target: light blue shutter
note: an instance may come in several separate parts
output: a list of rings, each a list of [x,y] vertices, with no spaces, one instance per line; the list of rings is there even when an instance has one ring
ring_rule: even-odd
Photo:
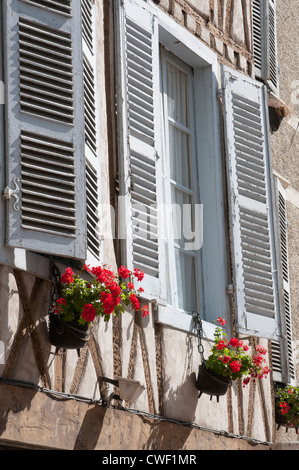
[[[133,1],[126,0],[121,8],[120,23],[120,49],[122,96],[121,108],[122,106],[121,123],[123,130],[120,152],[120,178],[121,182],[120,233],[123,243],[123,262],[132,269],[136,268],[144,271],[145,277],[142,284],[147,296],[158,298],[160,289],[160,272],[159,219],[158,208],[160,168],[159,151],[159,77],[157,24],[153,15],[143,7]]]
[[[253,0],[252,5],[253,31],[253,48],[255,71],[256,77],[261,79],[278,95],[278,72],[277,49],[276,26],[276,0]]]
[[[229,186],[230,218],[234,281],[234,290],[237,326],[238,332],[274,339],[279,336],[278,323],[279,308],[278,303],[276,258],[273,219],[272,215],[271,164],[268,143],[267,107],[265,105],[264,86],[234,71],[224,67],[223,71],[225,128],[228,176]]]
[[[272,351],[272,357],[274,380],[281,382],[294,384],[296,379],[293,349],[292,321],[291,306],[291,295],[289,273],[288,238],[288,226],[285,190],[277,177],[275,181],[276,211],[278,234],[279,262],[279,296],[281,313],[282,333],[282,337],[277,341],[271,341]]]
[[[84,259],[86,254],[84,178],[84,138],[82,60],[82,51],[80,2],[70,0],[63,2],[48,0],[8,0],[3,2],[4,12],[6,116],[6,139],[7,185],[5,195],[7,199],[7,242],[9,246],[25,248],[33,251]],[[10,192],[17,190],[12,197]]]
[[[95,6],[93,0],[81,0],[82,11],[83,65],[84,93],[84,114],[86,173],[86,212],[87,234],[87,247],[89,252],[95,259],[95,264],[100,257],[100,225],[99,202],[100,198],[99,191],[99,172],[100,168],[99,157],[97,111],[98,107],[96,97],[96,58],[95,35]],[[88,261],[92,262],[93,260],[89,258]]]

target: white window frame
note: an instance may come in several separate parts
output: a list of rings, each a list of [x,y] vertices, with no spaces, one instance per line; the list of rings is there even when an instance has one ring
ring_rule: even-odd
[[[222,166],[219,111],[219,104],[217,96],[220,87],[218,81],[218,56],[183,27],[175,23],[169,16],[158,10],[157,14],[159,25],[159,42],[170,52],[193,68],[194,74],[194,83],[201,83],[200,87],[195,87],[194,93],[197,148],[201,148],[201,155],[198,155],[198,177],[204,216],[203,223],[203,244],[200,255],[201,259],[199,286],[199,312],[203,321],[204,336],[212,339],[215,328],[213,321],[219,316],[226,318],[230,328],[231,314],[230,297],[227,293],[229,280],[224,210],[223,170]],[[187,331],[193,331],[193,322],[191,314],[167,305],[158,307],[157,321]],[[213,212],[214,217],[204,217]],[[202,102],[206,108],[202,113]],[[209,186],[214,183],[214,187]]]
[[[178,251],[192,257],[194,261],[195,275],[195,289],[196,305],[193,310],[197,311],[199,306],[199,289],[198,282],[199,278],[198,271],[200,263],[199,249],[191,250],[186,246],[182,247],[174,240],[175,226],[174,220],[177,216],[183,217],[183,213],[175,214],[176,208],[172,193],[176,189],[189,196],[191,201],[191,213],[195,219],[195,205],[200,209],[198,180],[197,155],[195,142],[196,138],[195,129],[194,111],[193,107],[194,101],[194,94],[193,69],[168,52],[161,48],[160,59],[161,57],[161,89],[163,105],[161,115],[163,115],[162,121],[164,149],[162,153],[163,167],[162,173],[163,173],[162,179],[164,184],[164,189],[163,193],[165,198],[164,204],[173,210],[166,210],[164,215],[166,220],[165,225],[167,228],[167,257],[169,265],[169,285],[167,285],[169,291],[168,296],[171,300],[170,305],[178,309],[180,302],[179,296],[181,290],[178,284],[178,280],[176,274],[176,261],[175,256]],[[169,116],[168,107],[167,68],[168,64],[172,65],[178,70],[185,74],[187,83],[188,100],[186,108],[189,123],[188,127],[182,126]],[[190,183],[190,187],[188,188],[180,184],[171,177],[171,157],[169,147],[170,143],[169,126],[172,125],[181,130],[188,136],[188,164]],[[189,220],[190,229],[194,224],[195,220]],[[184,233],[179,233],[180,237],[184,237]],[[201,228],[198,223],[198,232]],[[197,234],[199,239],[201,234]],[[192,230],[194,233],[194,226]]]
[[[158,22],[159,44],[163,46],[173,54],[193,68],[195,83],[200,83],[200,87],[195,91],[195,103],[197,130],[197,140],[196,145],[201,148],[199,163],[201,170],[198,174],[198,178],[204,215],[203,232],[203,246],[200,251],[202,273],[199,280],[200,292],[199,312],[203,321],[204,335],[212,339],[215,326],[211,323],[217,320],[218,316],[226,317],[230,328],[231,316],[230,296],[227,292],[230,277],[227,247],[227,240],[225,212],[226,206],[224,186],[225,172],[223,165],[221,145],[221,126],[219,112],[219,104],[217,97],[219,87],[217,55],[159,8],[151,4],[134,0],[115,2],[115,12],[118,18],[118,22],[121,32],[123,26],[122,9],[127,6],[134,10],[140,9],[139,15],[140,21],[144,10],[154,15],[155,23],[155,29]],[[161,267],[164,261],[164,267],[160,280],[160,291],[163,295],[148,299],[156,303],[156,321],[186,331],[193,331],[193,321],[191,312],[186,312],[167,304],[165,297],[166,287],[166,270],[164,254],[162,252]],[[126,109],[124,105],[125,96],[119,95],[119,104],[122,109],[122,117],[118,123],[126,130]],[[123,47],[120,39],[116,48],[117,62],[122,64],[123,58]],[[127,150],[126,132],[120,135],[120,146],[124,153],[119,157],[122,159]],[[124,78],[119,76],[120,83],[123,83]],[[120,165],[125,165],[121,159]],[[154,61],[158,60],[155,55]]]

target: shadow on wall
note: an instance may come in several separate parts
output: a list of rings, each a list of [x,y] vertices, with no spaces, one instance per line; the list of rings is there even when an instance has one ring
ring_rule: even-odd
[[[196,388],[196,376],[194,372],[188,376],[186,381],[180,386],[175,389],[171,389],[167,395],[167,402],[165,406],[165,416],[174,422],[157,421],[152,424],[150,435],[144,448],[146,450],[153,450],[157,449],[162,450],[169,450],[173,449],[177,450],[184,449],[184,446],[192,430],[189,424],[194,421],[196,408],[198,403],[198,391]]]
[[[76,441],[74,445],[74,450],[92,450],[96,449],[102,429],[104,421],[105,416],[106,408],[98,406],[95,406],[86,412],[85,416],[77,436]]]

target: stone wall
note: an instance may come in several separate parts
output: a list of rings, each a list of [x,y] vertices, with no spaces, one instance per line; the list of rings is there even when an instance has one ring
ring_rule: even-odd
[[[298,317],[299,305],[299,255],[298,251],[299,241],[299,56],[297,35],[299,24],[298,2],[294,0],[277,0],[277,34],[279,77],[279,97],[287,108],[288,115],[282,122],[278,131],[272,134],[271,139],[273,166],[286,190],[288,231],[289,268],[290,274],[292,322],[293,336],[293,343],[297,381],[299,376],[299,321]],[[284,429],[280,429],[277,436],[277,440],[288,441],[298,441],[299,438],[292,429],[287,434]]]

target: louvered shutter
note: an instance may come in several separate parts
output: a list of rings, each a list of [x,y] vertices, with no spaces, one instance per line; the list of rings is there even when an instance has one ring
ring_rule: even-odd
[[[4,12],[6,114],[7,186],[4,197],[8,198],[7,207],[8,218],[7,229],[7,243],[11,246],[29,249],[33,251],[84,259],[86,254],[85,243],[85,198],[83,193],[84,183],[84,168],[82,50],[80,11],[80,2],[72,1],[59,2],[52,0],[8,0],[3,2]]]
[[[276,27],[276,0],[253,0],[252,4],[253,44],[253,48],[255,71],[256,77],[262,79],[274,92],[278,94],[278,71],[277,50]]]
[[[95,8],[93,0],[81,0],[82,24],[83,52],[83,68],[84,90],[84,114],[86,173],[86,212],[87,234],[87,247],[92,256],[95,257],[95,262],[100,258],[100,231],[99,208],[99,171],[100,167],[99,163],[97,135],[97,113],[96,90],[96,61],[95,38]]]
[[[295,366],[293,353],[292,334],[291,301],[290,291],[289,268],[288,243],[288,226],[285,190],[277,177],[276,177],[275,186],[277,223],[278,227],[278,242],[280,250],[279,275],[280,286],[279,291],[281,311],[282,337],[279,341],[272,341],[272,356],[274,380],[281,382],[288,383],[295,381]]]
[[[273,228],[270,174],[270,162],[267,135],[266,110],[264,100],[264,89],[262,85],[232,71],[225,67],[223,71],[224,89],[224,108],[228,173],[230,202],[230,214],[232,249],[234,276],[234,287],[237,327],[239,332],[275,339],[279,333],[277,319],[278,312],[275,246]]]
[[[122,146],[120,154],[120,172],[122,205],[119,209],[121,214],[120,227],[121,237],[123,241],[123,262],[131,268],[135,268],[143,270],[145,274],[143,285],[147,296],[155,297],[159,295],[160,284],[159,235],[158,193],[160,176],[158,144],[159,92],[158,85],[159,77],[157,27],[154,16],[144,8],[132,1],[126,0],[122,6],[120,19],[122,75],[122,90],[123,94],[122,111],[122,123],[123,127]]]

